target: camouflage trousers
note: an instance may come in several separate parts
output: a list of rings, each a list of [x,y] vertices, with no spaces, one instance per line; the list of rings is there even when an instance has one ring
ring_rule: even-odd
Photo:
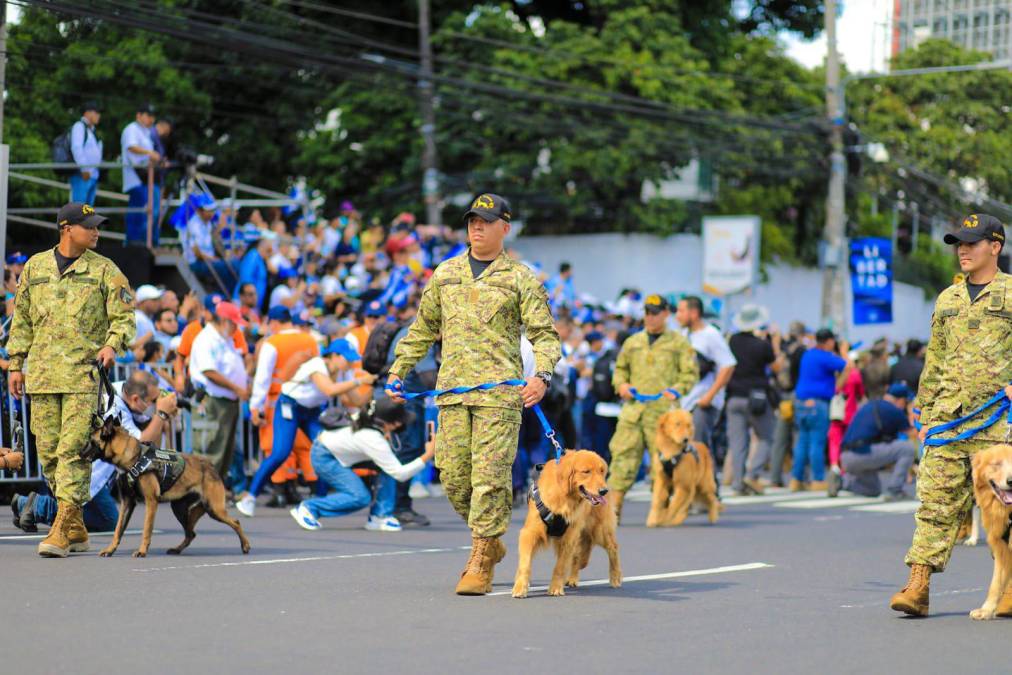
[[[512,508],[512,466],[517,450],[521,415],[519,410],[495,407],[457,405],[440,406],[435,461],[445,493],[456,512],[465,520],[476,537],[498,537],[505,533],[509,525]]]
[[[971,472],[971,457],[976,452],[995,444],[993,440],[969,440],[938,447],[929,447],[921,460],[918,475],[917,495],[921,503],[915,514],[915,531],[912,544],[905,558],[906,565],[921,564],[929,565],[936,573],[944,571],[952,552],[960,524],[966,516],[973,503]]]
[[[80,458],[79,453],[87,442],[92,431],[92,416],[96,413],[97,393],[31,394],[30,424],[42,470],[55,497],[59,500],[82,506],[90,500],[91,463]]]
[[[624,420],[620,417],[609,445],[611,460],[609,467],[609,489],[625,493],[633,485],[643,460],[644,447],[649,448],[651,458],[655,458],[658,452],[655,439],[658,420],[668,409],[646,409],[636,421]]]

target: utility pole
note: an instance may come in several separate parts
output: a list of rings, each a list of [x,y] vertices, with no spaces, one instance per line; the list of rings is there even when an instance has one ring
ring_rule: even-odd
[[[823,236],[822,254],[823,280],[821,311],[823,323],[835,331],[840,332],[846,328],[844,310],[844,285],[843,280],[845,257],[844,243],[846,163],[843,150],[843,135],[844,117],[836,34],[837,0],[827,0],[825,6],[825,27],[827,40],[826,95],[827,114],[830,124],[831,164],[826,205],[826,218]]]
[[[0,264],[6,260],[7,214],[7,207],[9,176],[9,146],[2,143],[3,137],[3,118],[4,96],[6,86],[5,71],[7,58],[6,45],[7,29],[6,24],[7,0],[0,0]]]
[[[423,177],[423,195],[426,206],[426,219],[428,224],[442,224],[440,202],[435,133],[435,116],[433,104],[432,55],[430,40],[430,9],[429,0],[419,0],[419,48],[421,60],[421,74],[418,82],[420,111],[422,124],[421,128],[424,144],[422,159]]]
[[[6,39],[7,35],[6,18],[7,4],[6,0],[0,0],[0,143],[2,143],[3,137],[3,124],[4,98],[3,94],[5,90],[5,69],[7,57],[6,48]]]

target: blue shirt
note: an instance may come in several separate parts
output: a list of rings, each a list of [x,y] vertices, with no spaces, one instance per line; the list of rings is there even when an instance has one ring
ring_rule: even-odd
[[[265,262],[255,248],[246,252],[239,264],[238,273],[239,280],[234,293],[234,299],[238,303],[239,293],[242,286],[247,283],[254,284],[257,294],[257,307],[262,309],[264,300],[267,296],[268,284],[268,269]]]
[[[848,447],[847,450],[859,454],[868,454],[870,450],[870,441],[879,442],[896,437],[911,427],[905,412],[893,404],[883,400],[872,400],[867,403],[856,412],[842,440],[842,445],[847,446],[852,444],[856,447]],[[876,410],[879,414],[876,421]]]
[[[833,353],[819,348],[807,350],[803,355],[800,364],[799,376],[795,394],[797,400],[818,399],[828,401],[833,397],[836,387],[836,377],[846,366],[846,361]]]

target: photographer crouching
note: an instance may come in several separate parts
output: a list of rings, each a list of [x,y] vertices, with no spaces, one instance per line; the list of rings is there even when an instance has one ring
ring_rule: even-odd
[[[105,417],[116,417],[123,428],[132,436],[141,442],[159,445],[163,434],[170,429],[170,420],[178,411],[176,395],[172,393],[163,394],[154,375],[148,372],[137,370],[127,380],[113,383],[114,399],[106,403],[107,411]],[[97,459],[91,466],[90,499],[83,507],[84,526],[91,531],[113,531],[117,520],[118,506],[111,492],[112,480],[116,471],[115,466]],[[14,525],[27,532],[37,532],[37,524],[52,525],[58,512],[58,501],[50,495],[32,492],[27,495],[15,495],[11,505],[14,517]]]

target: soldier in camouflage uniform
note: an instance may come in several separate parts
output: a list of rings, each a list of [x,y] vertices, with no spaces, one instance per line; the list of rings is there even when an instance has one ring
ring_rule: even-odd
[[[27,391],[31,401],[31,426],[43,471],[58,502],[58,511],[48,536],[39,544],[38,553],[45,557],[66,557],[69,552],[88,551],[88,536],[80,510],[90,497],[90,463],[79,456],[90,435],[97,406],[96,359],[110,368],[117,352],[124,352],[135,336],[132,296],[127,279],[112,261],[91,251],[97,246],[99,226],[107,220],[87,204],[71,203],[61,208],[57,220],[60,233],[60,244],[29,259],[20,277],[7,348],[10,358],[9,388],[18,399]]]
[[[611,501],[620,519],[625,494],[634,482],[642,463],[644,446],[649,448],[653,460],[658,456],[655,438],[658,420],[665,412],[678,405],[676,396],[663,390],[671,388],[684,395],[698,382],[698,365],[694,349],[684,336],[667,328],[669,304],[659,295],[651,295],[644,300],[645,330],[631,336],[624,343],[616,360],[612,383],[616,391],[625,402],[620,413],[616,429],[609,446],[611,456],[609,486],[612,494]],[[641,402],[633,399],[631,388],[642,394],[655,394],[664,391],[664,396],[657,401]]]
[[[437,378],[439,390],[521,378],[520,336],[522,327],[534,348],[538,374],[522,389],[507,387],[438,397],[439,425],[435,456],[444,488],[453,508],[468,522],[473,538],[471,556],[455,592],[462,595],[483,595],[491,589],[493,567],[505,554],[505,547],[499,540],[509,526],[512,504],[511,468],[517,449],[522,406],[531,407],[543,397],[561,353],[560,341],[551,317],[546,291],[526,266],[510,258],[503,248],[503,239],[509,231],[511,214],[508,202],[498,195],[483,194],[476,198],[466,216],[470,245],[468,252],[439,264],[423,293],[416,320],[397,346],[388,384],[396,386],[428,351],[431,344],[441,336],[443,361]],[[395,393],[390,393],[393,400],[404,400]]]
[[[943,291],[937,299],[931,323],[931,333],[917,396],[923,440],[929,429],[968,414],[1003,388],[1012,399],[1012,303],[1012,277],[998,270],[997,260],[1005,239],[1004,227],[994,216],[973,214],[964,220],[960,229],[945,236],[945,244],[957,244],[960,266],[966,277]],[[905,561],[911,569],[907,586],[891,598],[892,609],[914,615],[928,614],[930,573],[943,571],[948,563],[960,523],[972,507],[971,456],[977,451],[1005,440],[1008,427],[1003,419],[967,440],[925,449],[918,476],[917,492],[921,503],[915,515],[915,533]],[[984,421],[981,416],[937,437],[950,438]],[[998,609],[1000,615],[1012,616],[1012,595],[1006,593]]]

